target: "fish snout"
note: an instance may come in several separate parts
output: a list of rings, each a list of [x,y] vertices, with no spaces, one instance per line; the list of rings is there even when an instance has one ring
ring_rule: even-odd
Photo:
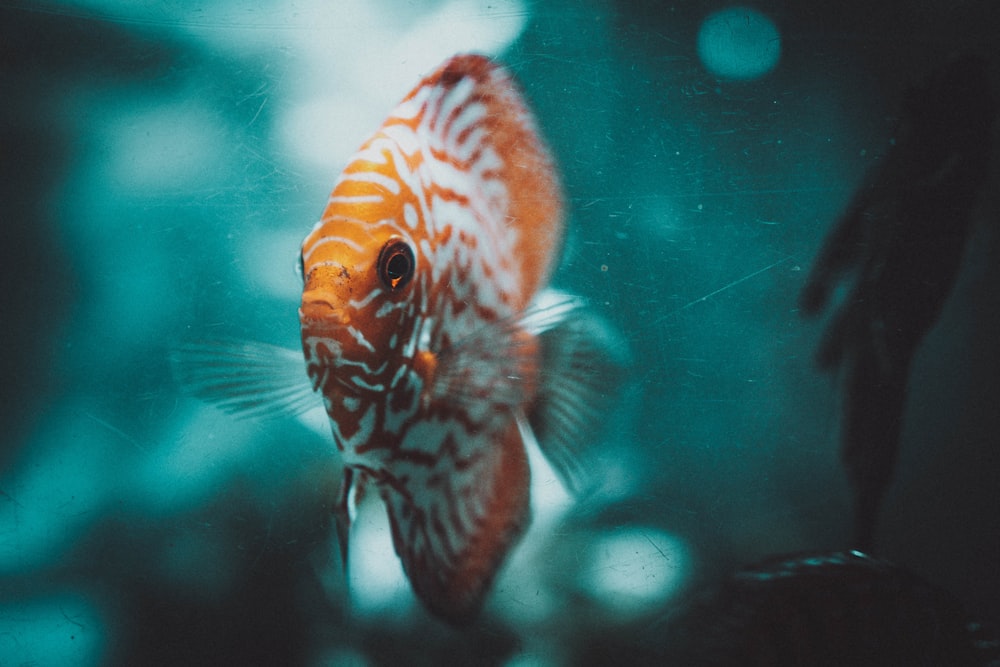
[[[312,290],[303,293],[302,302],[299,312],[300,322],[303,328],[328,328],[349,325],[350,318],[345,308],[338,305],[334,295],[324,290]]]

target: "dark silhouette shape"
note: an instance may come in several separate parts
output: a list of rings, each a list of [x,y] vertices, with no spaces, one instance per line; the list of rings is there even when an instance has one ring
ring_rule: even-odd
[[[991,629],[973,620],[955,597],[902,568],[856,551],[783,554],[739,569],[716,590],[702,596],[672,624],[667,635],[669,654],[655,656],[662,663],[703,667],[737,665],[990,665],[1000,658],[1000,640]],[[644,656],[651,665],[653,656]]]
[[[880,166],[870,175],[826,240],[802,294],[801,306],[805,315],[815,315],[828,304],[831,291],[845,277],[854,283],[827,327],[816,360],[822,370],[840,369],[843,383],[842,457],[855,492],[855,547],[866,550],[872,547],[877,514],[897,457],[910,366],[918,346],[937,319],[955,281],[972,224],[972,214],[989,168],[992,123],[997,109],[989,89],[987,63],[981,58],[969,56],[958,59],[907,92],[894,141]]]

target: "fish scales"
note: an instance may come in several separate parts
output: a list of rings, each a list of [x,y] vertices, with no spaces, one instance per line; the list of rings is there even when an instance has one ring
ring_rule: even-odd
[[[455,402],[431,390],[435,368],[452,347],[490,324],[511,318],[524,310],[549,273],[562,233],[561,198],[551,162],[507,73],[480,56],[458,56],[415,88],[352,159],[335,185],[321,222],[302,243],[305,283],[301,320],[308,375],[321,388],[345,466],[363,466],[386,502],[396,546],[415,588],[431,609],[451,618],[464,617],[479,601],[507,549],[527,523],[527,466],[513,411],[521,406],[490,401],[497,374],[460,372],[461,390],[480,400]],[[359,280],[380,250],[399,243],[398,270],[412,273],[398,296],[381,281]],[[531,402],[534,369],[524,368],[521,402]],[[349,364],[357,371],[345,380],[333,377]],[[339,347],[339,359],[328,352]]]
[[[563,205],[557,171],[513,80],[500,66],[480,55],[458,55],[421,81],[352,157],[334,185],[322,215],[304,239],[299,258],[303,287],[299,317],[308,389],[321,397],[344,473],[333,513],[344,564],[354,506],[364,489],[374,487],[386,506],[395,549],[417,596],[432,613],[455,624],[475,619],[495,576],[529,523],[529,467],[524,437],[538,427],[537,443],[570,489],[577,483],[579,446],[595,437],[607,384],[594,378],[613,366],[609,332],[574,298],[546,287],[563,238]],[[276,413],[285,408],[300,410],[308,402],[299,386],[289,387],[288,352],[264,343],[187,345],[174,359],[177,371],[195,393],[232,412]],[[280,404],[269,408],[254,391]]]

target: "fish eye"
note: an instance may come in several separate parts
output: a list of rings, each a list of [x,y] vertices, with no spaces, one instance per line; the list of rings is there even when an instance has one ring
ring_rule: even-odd
[[[391,291],[397,291],[406,286],[414,275],[416,263],[412,249],[405,241],[396,238],[389,240],[383,248],[378,259],[377,268],[379,277],[384,286]]]

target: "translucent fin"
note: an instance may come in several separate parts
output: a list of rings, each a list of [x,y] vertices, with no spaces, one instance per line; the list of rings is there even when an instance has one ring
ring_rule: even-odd
[[[307,377],[301,352],[259,342],[236,340],[218,340],[186,343],[171,352],[171,361],[175,378],[186,392],[210,403],[229,413],[241,416],[270,418],[299,415],[321,405],[321,398],[314,393]]]
[[[524,313],[489,324],[441,355],[435,378],[434,397],[445,397],[450,403],[461,406],[487,401],[499,409],[509,409],[515,414],[525,413],[541,449],[569,490],[577,494],[590,483],[585,454],[600,432],[600,425],[617,396],[628,363],[625,345],[607,324],[588,309],[580,298],[549,288],[539,293]]]
[[[509,552],[523,533],[530,519],[529,504],[530,475],[526,453],[517,424],[513,420],[498,441],[486,443],[472,468],[457,468],[447,454],[438,461],[424,486],[417,488],[412,480],[397,479],[379,486],[388,511],[395,548],[417,596],[432,613],[456,625],[466,624],[476,617],[495,576]]]
[[[538,372],[538,335],[558,324],[582,304],[576,297],[546,289],[547,298],[535,301],[522,313],[490,323],[458,342],[440,355],[434,378],[434,398],[447,398],[449,403],[463,407],[486,401],[500,410],[520,411],[535,388],[532,383]]]
[[[601,433],[601,426],[618,393],[629,360],[625,345],[607,323],[582,305],[581,301],[547,289],[536,298],[539,313],[555,313],[557,317],[529,318],[529,323],[537,322],[541,361],[540,382],[528,419],[541,450],[571,492],[578,493],[592,482],[592,472],[587,464],[588,450]]]
[[[434,378],[434,396],[463,407],[487,401],[498,409],[508,409],[515,414],[526,414],[540,448],[570,492],[577,493],[589,484],[584,454],[600,432],[600,426],[618,393],[629,360],[625,345],[606,323],[585,307],[581,298],[550,289],[539,293],[523,313],[489,324],[442,354]]]
[[[334,526],[340,554],[342,567],[346,578],[349,567],[349,533],[357,514],[357,503],[360,486],[365,482],[357,477],[353,469],[345,466],[338,496],[333,508]]]

